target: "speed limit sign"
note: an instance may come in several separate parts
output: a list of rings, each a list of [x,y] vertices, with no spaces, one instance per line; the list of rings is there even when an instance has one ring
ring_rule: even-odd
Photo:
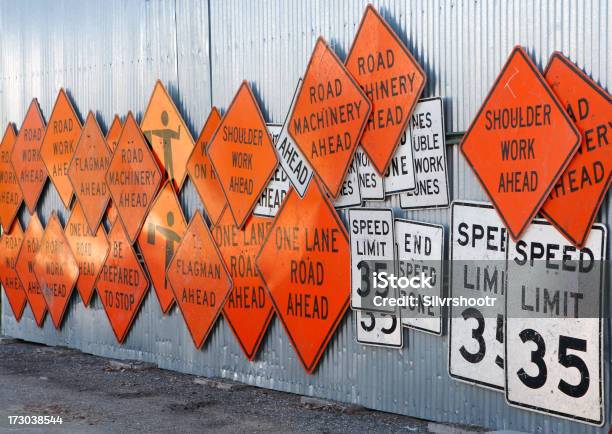
[[[367,311],[352,311],[355,318],[356,335],[357,341],[361,344],[397,348],[402,348],[403,344],[403,335],[400,316],[395,313],[383,313]]]
[[[595,223],[582,250],[577,249],[548,222],[541,220],[533,223],[518,242],[509,244],[507,268],[508,285],[506,295],[506,398],[511,405],[596,425],[603,425],[603,359],[602,320],[603,276],[606,242],[606,227]]]

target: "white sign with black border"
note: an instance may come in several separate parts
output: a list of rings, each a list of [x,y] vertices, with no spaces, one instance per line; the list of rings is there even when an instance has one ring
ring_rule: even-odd
[[[412,209],[445,208],[449,206],[449,190],[445,136],[444,114],[443,101],[441,97],[421,99],[416,106],[411,118],[409,130],[411,137],[416,179],[416,188],[400,195],[400,206],[404,209]]]
[[[606,227],[595,223],[582,250],[578,250],[569,242],[547,221],[535,219],[519,241],[510,243],[508,251],[508,285],[506,295],[506,399],[510,405],[599,426],[604,424],[603,339],[602,315],[604,283],[604,264],[607,235]]]
[[[451,276],[449,296],[456,300],[490,297],[495,300],[493,306],[449,306],[449,374],[454,379],[499,391],[504,389],[504,319],[505,265],[508,236],[507,230],[492,205],[487,203],[464,201],[453,201],[451,212],[451,238],[450,242]]]
[[[280,164],[276,168],[274,174],[267,185],[264,189],[253,211],[254,215],[265,217],[274,217],[276,214],[290,187],[290,180]],[[267,124],[267,128],[273,140],[273,143],[276,143],[282,129],[282,125],[278,124]]]
[[[379,346],[384,347],[399,348],[403,348],[403,333],[400,320],[397,314],[392,314],[364,311],[354,311],[353,314],[355,318],[356,335],[358,343],[365,345]]]
[[[416,189],[416,182],[413,152],[409,137],[409,133],[407,129],[402,136],[399,144],[393,156],[383,179],[384,192],[386,196]]]
[[[383,178],[379,175],[366,154],[360,146],[356,152],[355,157],[359,182],[359,186],[362,200],[384,200],[385,196]]]
[[[361,205],[361,193],[360,193],[358,177],[356,166],[357,166],[356,159],[354,158],[348,170],[345,178],[337,196],[333,203],[335,208],[347,208]]]

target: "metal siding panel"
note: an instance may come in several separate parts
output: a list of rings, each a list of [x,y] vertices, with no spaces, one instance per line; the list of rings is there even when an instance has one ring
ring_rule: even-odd
[[[215,0],[113,1],[103,2],[64,0],[52,3],[36,0],[15,3],[0,2],[0,119],[3,125],[11,119],[19,127],[31,98],[36,96],[47,119],[60,86],[66,87],[82,119],[91,108],[105,129],[116,112],[123,116],[131,109],[140,120],[156,79],[163,80],[195,139],[213,104],[225,110],[243,79],[250,83],[268,122],[283,122],[296,84],[305,68],[317,37],[323,35],[343,60],[346,56],[367,1]],[[434,420],[469,423],[493,428],[548,432],[605,432],[595,428],[508,407],[502,394],[452,381],[447,374],[447,339],[405,329],[406,348],[398,351],[357,345],[353,333],[352,315],[347,313],[314,375],[305,374],[278,319],[273,318],[255,363],[247,362],[223,318],[219,320],[202,351],[195,350],[180,313],[175,308],[168,316],[162,316],[152,289],[146,298],[125,344],[118,347],[98,297],[85,309],[75,292],[61,332],[55,330],[48,319],[42,331],[36,327],[28,307],[20,324],[16,324],[2,295],[2,333],[52,345],[65,345],[103,356],[147,360],[165,368],[209,376],[227,378],[263,387],[357,403],[370,407]],[[524,45],[540,67],[544,67],[552,50],[562,50],[606,88],[610,82],[611,68],[609,24],[612,14],[607,0],[554,0],[491,2],[468,0],[386,0],[373,2],[426,69],[428,80],[424,96],[444,96],[446,131],[465,131],[514,44]],[[486,200],[486,196],[456,146],[447,151],[452,198]],[[391,206],[397,216],[444,224],[448,234],[449,209],[403,212],[396,197],[373,206]],[[54,188],[48,183],[39,207],[44,224],[52,210],[58,210],[64,222],[68,216]],[[189,180],[179,196],[188,218],[203,206]],[[600,219],[609,224],[612,204],[607,198]],[[606,356],[606,394],[610,393],[610,352]],[[24,225],[30,218],[23,209],[20,218]],[[607,420],[612,419],[608,405]]]

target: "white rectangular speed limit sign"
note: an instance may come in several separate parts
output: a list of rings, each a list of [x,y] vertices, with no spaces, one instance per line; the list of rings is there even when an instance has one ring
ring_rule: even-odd
[[[354,311],[356,332],[357,340],[360,344],[395,348],[403,348],[403,333],[401,325],[401,320],[397,314],[393,313],[380,313],[368,311]]]
[[[595,223],[582,250],[577,249],[547,221],[535,220],[518,242],[509,244],[507,269],[508,285],[506,295],[506,398],[511,405],[596,425],[602,425],[604,421],[603,353],[602,324],[603,277],[606,242],[606,227]]]
[[[451,305],[449,311],[449,374],[455,379],[500,391],[504,388],[504,349],[503,344],[506,253],[508,238],[507,230],[493,207],[487,203],[460,201],[454,201],[452,205],[451,226],[451,274],[450,295],[454,301],[466,303],[458,306]],[[470,300],[475,302],[486,297],[495,301],[492,306],[471,306],[467,304]]]

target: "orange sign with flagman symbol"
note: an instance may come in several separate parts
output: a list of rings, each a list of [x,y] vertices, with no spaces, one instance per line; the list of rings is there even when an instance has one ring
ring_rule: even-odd
[[[116,221],[112,226],[108,234],[109,252],[96,284],[97,291],[114,333],[118,342],[123,343],[140,308],[149,286],[149,282],[144,271],[141,266],[125,231],[120,223]]]
[[[426,78],[424,71],[408,50],[401,40],[372,5],[368,5],[365,12],[346,61],[346,67],[362,88],[372,102],[372,109],[365,129],[361,138],[361,145],[379,174],[384,175],[406,128],[418,100],[425,86]]]
[[[56,188],[65,207],[69,207],[73,192],[73,189],[68,176],[68,169],[74,153],[78,139],[81,133],[81,124],[73,107],[64,89],[60,90],[50,117],[47,129],[42,144],[40,151],[41,157],[47,169],[48,174]]]
[[[79,202],[74,204],[72,212],[65,228],[65,234],[78,265],[79,269],[79,276],[76,284],[77,290],[85,306],[89,305],[95,289],[95,283],[105,261],[109,250],[108,243],[102,227],[98,227],[94,235],[87,223],[84,212]]]
[[[198,210],[194,215],[173,259],[168,268],[168,280],[196,347],[201,348],[214,325],[219,315],[232,286],[232,280],[202,216]]]
[[[158,160],[167,173],[169,179],[173,180],[176,188],[180,190],[185,179],[187,162],[194,146],[194,141],[189,130],[183,120],[181,115],[161,81],[157,80],[141,123],[142,132],[151,145]]]
[[[167,269],[185,233],[187,226],[171,180],[167,180],[157,196],[148,214],[141,232],[138,238],[138,243],[162,311],[167,314],[174,302],[174,295],[167,279]]]
[[[306,371],[311,374],[316,367],[347,309],[350,297],[350,251],[348,234],[333,206],[317,182],[312,182],[301,200],[294,189],[290,190],[277,215],[256,260],[257,267],[267,287],[278,315]]]
[[[541,210],[542,214],[559,229],[564,236],[577,247],[583,247],[612,180],[612,107],[610,94],[598,85],[581,70],[559,52],[553,54],[545,71],[545,78],[582,134],[582,142],[581,147],[553,188],[550,195]]]
[[[58,218],[54,211],[47,223],[40,246],[34,260],[34,271],[53,323],[56,329],[60,329],[66,310],[79,275],[79,268]]]
[[[213,107],[198,138],[195,146],[187,164],[187,169],[189,176],[202,200],[205,209],[210,221],[214,224],[218,221],[222,213],[226,206],[226,201],[221,184],[210,162],[207,151],[207,147],[209,142],[221,121],[221,116],[216,107]]]
[[[127,116],[118,144],[106,175],[106,180],[110,190],[111,196],[125,230],[131,242],[135,242],[160,185],[162,175],[157,163],[146,142],[131,112]]]
[[[515,47],[463,139],[461,146],[461,152],[473,170],[514,240],[519,239],[543,204],[557,180],[561,175],[580,146],[580,134],[534,63],[521,47]]]
[[[23,200],[23,195],[20,188],[14,168],[11,163],[11,154],[17,138],[17,134],[13,123],[9,123],[7,127],[0,143],[0,225],[7,230],[11,227]]]
[[[233,279],[233,288],[223,309],[223,313],[229,325],[245,355],[250,360],[254,359],[264,337],[274,313],[273,306],[265,287],[264,283],[255,265],[255,260],[258,253],[272,224],[272,219],[252,215],[248,220],[243,229],[239,229],[234,223],[229,211],[226,209],[217,225],[212,229],[217,245]]]
[[[323,38],[318,38],[303,79],[303,83],[296,100],[294,111],[289,121],[288,132],[309,162],[325,188],[333,198],[337,197],[356,150],[371,111],[371,103],[358,84]]]
[[[33,99],[29,107],[16,140],[11,156],[11,160],[16,174],[19,185],[23,194],[24,200],[30,214],[34,214],[36,206],[41,194],[47,178],[47,171],[40,155],[40,151],[45,131],[45,122],[36,99]]]
[[[222,186],[228,204],[237,226],[242,227],[251,213],[273,173],[277,164],[277,156],[261,112],[249,85],[243,82],[214,134],[208,147],[208,155]]]
[[[18,256],[24,237],[23,231],[18,220],[16,220],[10,230],[7,229],[0,238],[0,280],[2,284],[10,306],[17,321],[21,319],[23,313],[26,305],[27,298],[23,287],[15,269]]]
[[[27,300],[32,312],[34,318],[38,326],[42,328],[47,310],[46,303],[36,276],[34,273],[34,265],[36,253],[38,252],[43,235],[43,227],[36,213],[30,217],[16,262],[15,269],[26,295]]]

